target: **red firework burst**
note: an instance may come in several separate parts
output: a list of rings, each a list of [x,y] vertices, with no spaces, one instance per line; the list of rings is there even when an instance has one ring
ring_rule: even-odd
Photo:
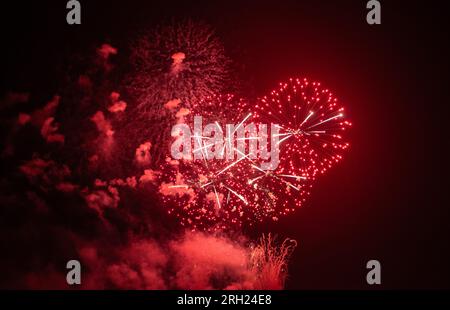
[[[168,160],[161,167],[160,191],[165,204],[169,209],[169,213],[175,214],[180,220],[181,224],[198,229],[219,229],[227,227],[232,223],[241,223],[240,218],[245,217],[246,210],[243,206],[247,204],[241,189],[234,187],[237,179],[239,184],[244,184],[246,164],[242,161],[206,160],[205,155],[206,148],[213,147],[209,142],[210,138],[205,136],[201,133],[193,136],[194,146],[192,155],[200,155],[201,159],[189,158],[178,160]],[[192,106],[192,109],[187,111],[183,117],[183,123],[192,124],[196,115],[201,115],[205,123],[222,123],[233,122],[243,115],[248,103],[229,95],[223,96],[213,96],[207,97]],[[235,113],[230,113],[232,107]]]
[[[203,23],[187,20],[182,22],[174,23],[158,27],[155,31],[150,32],[140,37],[133,46],[131,59],[136,69],[135,73],[131,76],[131,91],[138,99],[138,107],[141,112],[147,112],[152,116],[165,116],[168,109],[169,102],[175,100],[181,101],[181,105],[187,108],[206,97],[224,90],[224,86],[230,84],[229,73],[230,60],[226,57],[223,45],[211,27]]]
[[[299,175],[312,180],[319,174],[323,173],[334,164],[342,160],[342,153],[350,146],[344,136],[351,123],[345,119],[343,107],[339,105],[338,100],[328,89],[322,87],[320,83],[297,78],[291,79],[286,83],[280,83],[279,89],[271,91],[270,96],[264,96],[255,107],[255,119],[274,122],[280,125],[280,146],[282,170],[291,175]]]
[[[201,22],[195,22],[191,20],[178,21],[159,26],[141,36],[136,40],[131,48],[131,62],[134,69],[128,77],[128,91],[136,100],[136,107],[129,112],[129,116],[125,121],[126,131],[135,131],[132,136],[139,135],[143,126],[146,133],[146,138],[159,147],[152,149],[153,161],[159,164],[163,161],[167,147],[167,143],[170,139],[170,132],[171,124],[188,109],[215,93],[221,93],[233,83],[230,79],[230,66],[231,62],[225,54],[224,46],[211,27]],[[140,124],[138,130],[134,124]]]
[[[192,156],[176,160],[169,160],[161,167],[160,192],[170,213],[174,213],[180,220],[183,225],[187,225],[193,228],[215,230],[235,225],[239,226],[244,222],[262,221],[267,218],[277,220],[280,215],[285,215],[303,203],[309,192],[311,185],[305,177],[285,173],[283,166],[275,171],[267,171],[260,168],[261,157],[259,152],[255,158],[250,156],[250,140],[259,139],[246,130],[251,125],[252,115],[249,111],[249,103],[228,94],[227,96],[213,96],[203,100],[193,107],[185,117],[186,123],[192,123],[195,115],[201,114],[205,123],[231,123],[236,125],[230,135],[228,129],[221,145],[217,146],[210,143],[211,137],[196,133],[192,136],[195,141]],[[236,152],[236,156],[228,159],[207,159],[206,151],[209,147],[218,152],[226,152],[231,149]],[[234,134],[239,128],[244,129],[244,135],[234,140]],[[239,139],[246,144],[241,150],[238,146]]]

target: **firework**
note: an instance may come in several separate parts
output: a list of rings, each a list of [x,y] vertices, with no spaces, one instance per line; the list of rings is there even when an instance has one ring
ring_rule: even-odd
[[[139,37],[131,48],[131,62],[134,69],[128,78],[129,92],[135,99],[136,103],[134,108],[130,112],[125,123],[124,131],[135,131],[129,123],[138,124],[139,130],[146,132],[146,138],[159,147],[152,150],[153,162],[160,164],[164,158],[170,138],[170,132],[171,124],[178,121],[178,116],[183,112],[188,113],[192,106],[212,95],[221,92],[230,85],[229,72],[229,59],[225,56],[224,47],[212,28],[203,23],[186,20],[161,26]]]
[[[256,274],[255,289],[282,289],[284,286],[287,274],[287,267],[290,256],[297,246],[297,242],[292,239],[286,239],[278,246],[275,238],[270,233],[267,235],[262,235],[255,246],[251,248],[249,260],[249,268],[253,274]]]
[[[169,213],[173,213],[179,218],[182,225],[201,229],[206,228],[217,229],[224,228],[230,224],[240,222],[239,218],[244,217],[245,208],[242,206],[246,204],[245,198],[241,193],[242,188],[235,188],[234,181],[245,185],[246,170],[248,165],[242,161],[207,160],[203,157],[206,147],[211,146],[208,138],[201,135],[193,136],[197,146],[193,148],[193,154],[201,154],[202,159],[187,158],[180,160],[168,160],[161,167],[162,174],[160,190],[165,204],[169,209]],[[218,123],[234,121],[238,120],[247,108],[248,103],[231,95],[218,96],[214,95],[205,98],[194,105],[184,121],[192,124],[195,115],[202,115],[205,121]],[[230,113],[230,108],[233,108],[234,113]]]
[[[203,229],[214,230],[226,228],[233,225],[239,226],[245,222],[251,223],[269,218],[275,220],[281,215],[287,214],[303,203],[309,193],[310,185],[304,177],[286,174],[283,167],[272,171],[263,170],[260,166],[261,160],[259,154],[255,159],[250,156],[250,141],[255,138],[245,131],[245,136],[233,140],[235,131],[247,127],[252,121],[249,102],[230,95],[209,97],[192,107],[191,113],[185,119],[186,123],[192,122],[196,113],[201,113],[205,123],[216,123],[218,129],[224,133],[218,123],[235,123],[233,132],[224,134],[223,144],[217,149],[215,144],[210,142],[211,138],[195,132],[192,136],[194,141],[191,155],[177,160],[169,159],[161,167],[160,191],[164,204],[168,207],[169,213],[175,214],[183,225],[189,226],[195,229]],[[214,158],[207,159],[207,152],[208,148],[214,148],[216,152],[227,153],[230,149],[237,155],[233,158],[221,159]],[[239,149],[238,144],[244,141],[244,149]]]
[[[282,160],[282,169],[286,174],[297,175],[313,180],[318,174],[322,174],[342,159],[342,154],[350,145],[345,139],[344,135],[351,124],[344,116],[344,108],[339,105],[338,101],[330,91],[317,82],[311,82],[306,79],[291,79],[286,83],[280,83],[279,89],[271,91],[270,96],[264,96],[255,107],[255,119],[269,120],[280,125],[280,149]]]
[[[188,20],[186,21],[159,27],[158,29],[139,38],[132,50],[132,60],[137,72],[132,76],[131,91],[138,95],[139,109],[143,111],[160,114],[167,112],[167,103],[174,100],[180,100],[184,106],[188,108],[192,105],[215,93],[221,92],[227,83],[229,61],[224,52],[224,47],[212,29],[205,24]]]

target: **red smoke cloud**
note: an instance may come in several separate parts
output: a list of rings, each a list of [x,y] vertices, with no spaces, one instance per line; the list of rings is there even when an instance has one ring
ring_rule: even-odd
[[[151,158],[150,152],[151,148],[151,142],[146,142],[142,144],[136,149],[135,156],[137,162],[142,165],[146,165],[150,164]]]
[[[88,274],[83,278],[81,288],[88,289],[201,289],[283,289],[284,277],[282,273],[272,274],[273,278],[267,279],[260,269],[254,266],[255,247],[245,246],[245,240],[234,239],[222,236],[215,236],[197,232],[187,232],[181,237],[168,242],[162,243],[152,239],[135,239],[125,246],[113,250],[91,245],[82,246],[79,251],[80,259]],[[266,262],[272,270],[276,266],[270,262]],[[278,248],[274,247],[269,250],[274,251]],[[258,265],[264,262],[259,260]]]
[[[91,121],[94,122],[99,132],[109,137],[113,135],[115,133],[112,129],[111,123],[106,119],[103,112],[102,111],[98,111],[91,117]]]
[[[45,140],[49,143],[54,142],[64,143],[65,138],[63,137],[65,136],[57,132],[59,128],[59,124],[55,124],[54,121],[54,117],[50,117],[45,120],[45,121],[41,129],[41,134]]]
[[[112,104],[108,107],[108,111],[112,113],[116,113],[123,112],[125,111],[127,107],[127,103],[124,101],[119,100],[120,96],[121,95],[117,92],[112,92],[110,96],[111,102]]]
[[[111,55],[116,55],[117,53],[117,49],[108,44],[105,43],[98,49],[97,50],[98,55],[104,59],[107,60],[110,56]]]
[[[112,186],[108,186],[107,190],[96,190],[92,192],[85,193],[85,198],[88,206],[93,209],[97,211],[101,217],[105,208],[117,208],[120,200],[119,192],[116,188]]]
[[[146,169],[145,171],[144,169],[144,173],[139,179],[139,181],[142,183],[150,182],[154,182],[158,179],[157,178],[158,173],[157,172],[150,169]]]

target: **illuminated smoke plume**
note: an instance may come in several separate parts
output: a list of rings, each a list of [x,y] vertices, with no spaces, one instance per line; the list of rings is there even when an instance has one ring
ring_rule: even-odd
[[[107,60],[110,56],[111,55],[116,55],[117,53],[117,49],[108,44],[104,43],[97,51],[98,53],[103,59]]]
[[[151,159],[150,151],[151,149],[151,144],[150,142],[146,142],[142,144],[136,149],[136,160],[139,164],[143,165],[147,165],[150,163]]]
[[[296,245],[295,241],[287,239],[279,246],[271,236],[262,236],[255,246],[249,246],[245,238],[231,238],[223,236],[217,236],[196,232],[187,232],[179,238],[173,239],[164,244],[152,239],[134,239],[127,245],[112,250],[90,245],[83,245],[79,251],[82,260],[87,266],[87,272],[82,288],[87,289],[111,288],[118,289],[242,289],[278,290],[284,288],[287,271],[288,260]],[[106,258],[105,252],[109,252]]]
[[[144,174],[140,176],[139,180],[141,183],[152,182],[152,183],[156,181],[157,179],[157,175],[158,173],[150,169],[146,169],[145,171],[144,169]]]
[[[110,123],[105,117],[103,112],[102,111],[98,111],[91,117],[91,121],[94,122],[99,132],[109,137],[113,135],[115,133],[114,132]]]
[[[120,94],[116,92],[112,92],[110,96],[111,100],[111,104],[108,108],[108,111],[112,113],[116,113],[123,112],[125,111],[127,107],[127,103],[125,101],[119,100],[120,96]]]
[[[119,192],[115,187],[109,186],[107,190],[96,190],[92,192],[86,194],[85,198],[87,203],[88,207],[98,212],[99,216],[103,219],[103,213],[106,208],[117,208],[120,200]]]
[[[110,61],[111,55],[116,55],[118,52],[117,48],[114,47],[109,44],[105,43],[101,47],[97,49],[97,53],[99,57],[99,61],[101,66],[107,71],[111,71],[113,67]]]
[[[52,117],[48,117],[50,118],[47,118],[43,125],[41,129],[41,134],[45,140],[49,143],[55,142],[64,143],[64,137],[63,135],[58,133],[59,125],[56,123],[54,123],[54,118]]]
[[[71,169],[67,165],[63,164],[59,164],[53,160],[49,160],[43,159],[36,155],[30,160],[25,162],[19,166],[19,170],[29,181],[31,183],[43,191],[46,192],[53,190],[56,186],[69,181],[72,174]]]
[[[181,100],[177,99],[172,99],[174,100],[170,100],[163,106],[167,109],[171,110],[176,108],[181,102]]]

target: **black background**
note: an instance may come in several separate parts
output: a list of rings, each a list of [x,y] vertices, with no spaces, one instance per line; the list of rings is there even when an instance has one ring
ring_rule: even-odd
[[[92,1],[82,1],[82,25],[67,26],[65,1],[36,1],[0,4],[1,20],[0,96],[8,90],[27,91],[37,98],[54,95],[58,87],[57,73],[71,54],[76,54],[107,41],[121,51],[138,30],[175,18],[190,18],[204,20],[216,28],[230,56],[240,67],[252,93],[263,95],[290,76],[304,76],[320,81],[332,90],[345,105],[353,126],[351,133],[351,148],[343,162],[318,181],[306,206],[294,214],[268,227],[259,227],[247,233],[257,235],[262,231],[271,231],[300,241],[290,265],[289,289],[375,289],[365,284],[366,262],[373,258],[382,263],[382,289],[450,288],[449,210],[448,195],[447,127],[448,83],[448,18],[443,1],[382,1],[382,25],[371,26],[366,23],[366,1],[133,1]]]

